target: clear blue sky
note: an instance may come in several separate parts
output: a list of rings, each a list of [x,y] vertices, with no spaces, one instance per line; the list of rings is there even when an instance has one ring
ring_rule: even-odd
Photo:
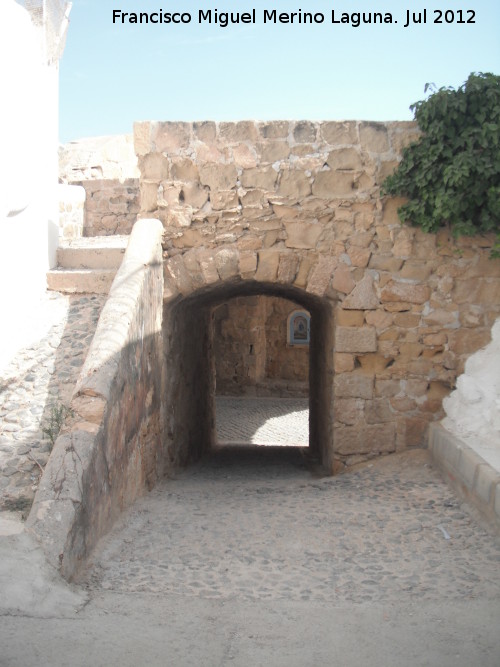
[[[405,120],[412,118],[408,105],[424,97],[424,84],[460,86],[472,71],[500,73],[500,2],[496,0],[475,0],[469,3],[455,0],[411,0],[400,2],[393,0],[345,0],[341,2],[321,0],[271,0],[267,2],[226,0],[220,2],[171,0],[73,0],[66,46],[60,65],[60,138],[62,142],[83,137],[131,132],[134,120],[342,119]],[[113,9],[125,12],[190,12],[193,21],[186,25],[152,25],[112,24]],[[208,9],[237,12],[256,10],[257,24],[222,26],[198,23],[198,11]],[[322,12],[326,18],[323,24],[263,24],[263,9],[281,12]],[[332,24],[332,8],[338,21],[343,12],[390,12],[397,23],[362,25],[356,29],[352,24]],[[427,23],[404,27],[407,8],[411,14],[427,9]],[[454,9],[455,23],[434,23],[439,9]],[[463,21],[473,18],[467,7],[475,9],[474,23],[458,23],[460,7]]]

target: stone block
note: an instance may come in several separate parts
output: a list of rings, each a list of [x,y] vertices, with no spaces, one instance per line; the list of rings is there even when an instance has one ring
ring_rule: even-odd
[[[430,289],[427,285],[407,283],[391,280],[382,290],[381,298],[382,302],[406,302],[414,304],[422,304],[429,300],[431,294]]]
[[[206,143],[210,143],[214,141],[216,137],[216,126],[215,122],[211,121],[207,121],[203,122],[193,122],[193,131],[195,136],[198,140]]]
[[[463,446],[460,451],[458,463],[458,469],[461,479],[469,490],[473,490],[476,474],[479,466],[483,461],[479,455],[468,447],[467,446]]]
[[[375,352],[377,349],[377,338],[375,328],[366,326],[357,328],[347,327],[336,327],[335,334],[335,348],[337,352],[359,353],[368,352]]]
[[[234,163],[239,167],[246,168],[254,168],[257,166],[258,162],[257,156],[254,148],[252,148],[246,144],[240,144],[233,147],[232,151]]]
[[[199,173],[197,165],[191,160],[187,158],[177,158],[172,161],[171,172],[170,171],[172,180],[187,181],[197,181],[199,178]]]
[[[278,188],[278,194],[284,197],[292,198],[297,200],[309,195],[311,192],[311,186],[308,178],[303,171],[296,170],[291,170],[282,172]]]
[[[373,122],[362,122],[359,126],[359,134],[361,147],[365,150],[374,153],[385,153],[390,149],[387,128],[385,124]]]
[[[225,191],[215,191],[210,193],[210,200],[213,210],[224,210],[233,209],[237,208],[239,201],[237,192],[234,190],[229,190]]]
[[[356,148],[352,147],[353,148],[339,148],[330,152],[327,159],[328,166],[333,170],[358,170],[362,169],[362,162],[360,153]]]
[[[496,486],[494,490],[494,511],[496,519],[500,524],[500,482],[495,485]]]
[[[258,261],[257,270],[255,276],[256,280],[264,282],[273,282],[276,280],[280,255],[275,250],[269,249],[263,249],[258,252]]]
[[[356,283],[352,275],[351,269],[345,264],[340,264],[334,272],[333,278],[331,284],[333,289],[344,294],[349,294],[354,288]]]
[[[190,274],[186,268],[181,256],[177,255],[170,258],[164,263],[164,268],[167,280],[170,277],[173,281],[176,287],[181,294],[190,294],[193,290],[193,286]]]
[[[257,188],[269,192],[274,192],[278,174],[272,167],[262,167],[264,168],[246,169],[242,172],[241,181],[243,188]]]
[[[334,448],[336,453],[344,456],[362,453],[367,453],[366,444],[366,440],[364,443],[364,450],[361,444],[360,430],[358,426],[346,426],[343,428],[337,428],[335,433]]]
[[[241,251],[239,257],[239,270],[241,275],[246,277],[251,274],[255,273],[257,266],[257,253],[250,250]]]
[[[285,245],[290,248],[315,249],[317,242],[323,231],[322,226],[318,224],[302,222],[286,222],[284,223],[287,235]]]
[[[377,331],[384,331],[392,326],[393,320],[393,314],[382,310],[376,310],[372,311],[365,312],[365,319],[367,324],[375,327]]]
[[[155,183],[142,183],[141,190],[141,211],[146,213],[154,211],[158,208],[158,185]]]
[[[225,142],[232,143],[247,141],[254,143],[258,137],[258,131],[254,121],[240,121],[238,122],[223,122],[219,123],[219,139]]]
[[[376,310],[379,306],[379,300],[374,288],[373,279],[370,274],[366,274],[364,278],[360,281],[348,296],[344,300],[342,304],[344,309],[365,310]]]
[[[367,266],[371,255],[371,251],[367,248],[363,248],[358,246],[352,246],[346,251],[351,261],[352,266],[363,268]]]
[[[273,122],[259,123],[258,125],[261,135],[265,139],[287,138],[289,133],[290,124],[289,121],[271,121]]]
[[[247,235],[240,238],[237,242],[238,247],[241,251],[246,250],[259,250],[262,246],[262,241],[259,237]]]
[[[231,189],[236,186],[236,182],[238,176],[236,168],[234,164],[207,164],[200,167],[200,180],[203,185],[209,186],[211,190],[222,191]]]
[[[403,328],[414,328],[419,326],[421,319],[420,314],[408,312],[399,312],[394,315],[394,325]]]
[[[182,189],[180,195],[184,202],[184,205],[193,209],[202,209],[208,200],[208,191],[195,181],[191,183],[186,183]]]
[[[334,355],[334,367],[335,373],[346,373],[354,370],[355,363],[355,359],[354,355],[345,353],[339,353],[335,352]]]
[[[337,257],[320,256],[317,263],[309,274],[306,290],[310,293],[317,294],[319,297],[324,295],[330,283],[331,278],[338,264]]]
[[[222,281],[227,280],[235,276],[239,275],[239,253],[236,248],[224,247],[215,252],[215,263],[219,276]]]
[[[367,402],[365,410],[366,420],[368,424],[377,424],[387,422],[395,421],[395,416],[391,408],[389,400],[386,398],[378,398]]]
[[[172,206],[167,209],[166,214],[166,222],[167,226],[178,227],[190,227],[192,220],[192,211],[191,207],[187,206],[178,206],[176,207]]]
[[[427,435],[429,424],[427,420],[416,417],[409,417],[404,419],[404,434],[405,432],[404,444],[406,448],[411,447],[423,447],[427,441]]]
[[[219,276],[215,260],[212,251],[203,249],[198,250],[198,260],[204,281],[206,285],[210,285],[219,281]]]
[[[195,146],[196,160],[199,165],[206,164],[208,165],[213,164],[226,164],[228,159],[228,149],[222,151],[212,144],[206,144],[200,143]]]
[[[334,379],[335,396],[338,398],[355,398],[372,399],[374,390],[374,378],[357,371],[350,373],[345,373],[337,374]]]
[[[356,360],[360,365],[363,372],[371,374],[375,374],[383,372],[394,359],[393,356],[376,353],[366,353],[356,357]]]
[[[365,402],[364,400],[355,398],[340,398],[335,401],[335,406],[334,417],[335,421],[348,425],[353,425],[359,422],[363,417]]]
[[[356,123],[354,122],[325,122],[321,124],[320,129],[321,135],[326,142],[331,145],[352,145],[358,142]]]
[[[433,267],[431,262],[420,262],[409,260],[407,260],[401,270],[399,276],[405,279],[415,280],[421,282],[425,282],[430,276]]]
[[[393,174],[397,168],[399,164],[398,160],[381,160],[378,167],[376,171],[376,181],[378,185],[381,185],[388,176]]]
[[[101,397],[81,394],[77,394],[71,401],[71,409],[80,417],[85,421],[95,424],[100,424],[102,420],[107,403],[108,402]]]
[[[191,130],[190,124],[183,122],[162,122],[155,125],[153,131],[153,140],[158,152],[173,153],[189,146]]]
[[[322,171],[316,174],[312,188],[313,195],[327,199],[336,197],[349,196],[354,196],[357,192],[355,186],[355,182],[359,172],[338,172],[330,170],[328,171]]]
[[[449,344],[450,350],[456,354],[461,355],[465,354],[470,355],[488,344],[491,339],[491,333],[489,329],[481,329],[477,330],[471,329],[460,329],[449,333]]]
[[[316,140],[317,129],[316,125],[312,122],[308,121],[298,121],[293,129],[293,136],[296,143],[314,143]]]
[[[280,255],[278,269],[278,282],[288,284],[292,284],[297,274],[299,266],[299,259],[295,253],[282,253]]]
[[[259,148],[262,163],[270,163],[272,164],[276,162],[288,159],[290,155],[290,148],[288,143],[283,141],[270,141],[260,145]]]
[[[344,310],[340,308],[335,311],[335,322],[337,326],[352,327],[359,327],[363,326],[364,322],[364,312],[357,310]]]
[[[391,197],[389,198],[385,198],[383,202],[383,206],[382,221],[385,226],[400,225],[401,223],[398,213],[398,209],[407,202],[407,199],[399,197]]]
[[[373,253],[370,258],[369,264],[369,268],[379,271],[386,271],[392,273],[398,272],[403,264],[403,260],[401,258],[397,258],[392,255],[380,255],[376,253]]]
[[[474,491],[485,504],[490,505],[494,499],[494,494],[496,486],[500,483],[500,475],[493,467],[485,463],[483,464],[479,464],[477,468],[477,472],[474,484]]]
[[[142,179],[148,181],[152,181],[156,183],[169,178],[169,164],[167,158],[160,153],[150,153],[141,158],[140,163],[139,162]]]
[[[377,378],[375,384],[375,395],[378,397],[394,397],[399,393],[401,388],[399,380],[391,379],[383,379]]]
[[[135,122],[133,127],[134,133],[134,152],[139,156],[149,154],[152,148],[151,133],[151,124],[148,120],[144,122]]]

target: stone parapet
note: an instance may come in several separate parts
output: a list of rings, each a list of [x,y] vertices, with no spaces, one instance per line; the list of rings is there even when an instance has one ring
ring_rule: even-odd
[[[152,485],[163,472],[165,456],[161,451],[161,374],[158,370],[162,365],[162,309],[163,285],[161,259],[161,225],[156,220],[141,220],[134,228],[124,259],[111,288],[110,295],[103,309],[92,344],[71,401],[71,412],[56,442],[39,487],[27,525],[29,530],[40,540],[50,562],[70,579],[101,536],[107,532],[119,512]]]
[[[66,144],[59,148],[59,177],[64,184],[79,185],[84,189],[86,197],[84,219],[81,226],[83,236],[100,236],[118,234],[129,234],[136,220],[139,209],[139,188],[137,158],[134,152],[132,135],[118,135],[84,139]],[[67,233],[63,238],[71,238]]]
[[[446,479],[461,496],[472,503],[479,511],[496,533],[500,535],[500,472],[497,465],[493,465],[482,457],[477,451],[441,424],[432,424],[430,428],[429,447],[434,461],[442,471]]]

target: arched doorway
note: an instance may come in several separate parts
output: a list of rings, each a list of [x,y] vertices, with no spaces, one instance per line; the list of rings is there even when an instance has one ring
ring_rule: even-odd
[[[333,472],[333,304],[329,299],[320,297],[293,286],[241,280],[213,285],[166,303],[164,313],[165,364],[163,382],[164,389],[165,433],[169,463],[184,465],[199,458],[216,444],[215,419],[215,400],[216,380],[213,329],[213,313],[215,308],[232,299],[250,296],[270,296],[290,300],[311,315],[309,367],[309,452],[320,461],[327,472]]]
[[[213,309],[213,340],[216,380],[216,438],[218,446],[246,445],[286,447],[309,447],[309,384],[310,314],[297,303],[277,296],[255,295],[231,298]]]

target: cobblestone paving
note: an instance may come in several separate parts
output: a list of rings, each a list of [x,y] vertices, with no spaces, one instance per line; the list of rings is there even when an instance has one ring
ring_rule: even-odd
[[[334,478],[317,478],[309,471],[301,449],[277,447],[222,447],[208,461],[160,484],[123,515],[112,532],[100,543],[83,581],[93,590],[201,596],[208,598],[315,600],[356,602],[417,600],[500,599],[500,542],[479,526],[430,464],[425,450],[393,455],[359,467]]]
[[[64,407],[69,405],[71,395],[91,342],[105,298],[101,295],[67,296],[56,293],[46,293],[47,306],[55,304],[59,307],[51,309],[52,321],[48,323],[45,333],[34,342],[18,351],[0,373],[0,510],[17,511],[25,516],[29,511],[43,468],[47,461],[52,445],[50,438],[44,430],[55,434],[59,415],[64,416]]]
[[[218,396],[216,402],[217,441],[221,444],[250,444],[267,445],[308,446],[309,438],[309,418],[308,399],[274,398],[238,398]]]

